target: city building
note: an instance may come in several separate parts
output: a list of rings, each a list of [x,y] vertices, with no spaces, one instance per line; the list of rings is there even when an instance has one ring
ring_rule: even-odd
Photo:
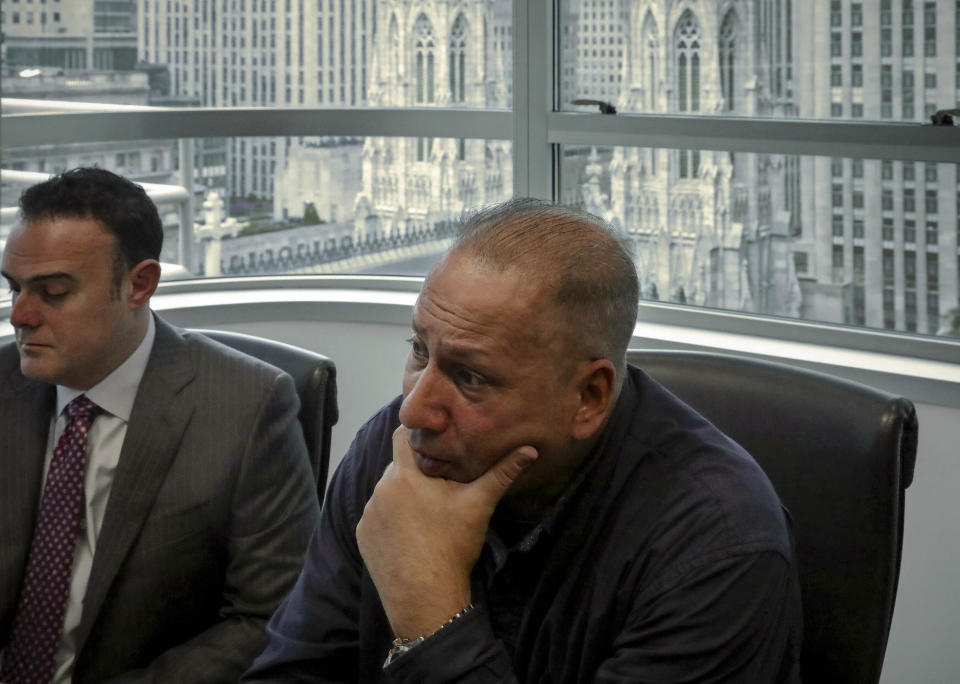
[[[354,205],[361,188],[361,154],[363,147],[363,138],[322,138],[313,141],[309,140],[293,145],[287,157],[287,165],[276,181],[273,208],[273,217],[276,221],[303,217],[308,207],[312,207],[318,219],[332,223],[352,219]]]
[[[137,43],[134,25],[137,8],[137,0],[37,0],[5,0],[2,16],[3,48],[3,63],[5,67],[29,68],[48,67],[65,71],[87,71],[132,70],[136,64]]]
[[[958,172],[955,165],[894,160],[809,157],[801,157],[804,227],[795,249],[804,292],[803,317],[906,331],[935,332],[943,315],[958,304]],[[797,99],[800,117],[883,121],[926,122],[939,109],[956,108],[960,83],[960,41],[958,37],[960,4],[917,0],[834,1],[798,4],[795,8]]]
[[[625,38],[630,30],[629,24],[630,4],[627,0],[568,0],[560,5],[566,10],[561,42],[565,60],[561,69],[563,106],[567,107],[575,97],[599,100],[613,104],[617,102],[623,88],[623,66],[626,49]]]
[[[624,229],[633,243],[644,298],[790,316],[797,316],[802,302],[792,253],[792,237],[800,227],[798,160],[787,156],[703,150],[646,149],[618,147],[599,155],[597,149],[566,149],[564,155],[567,197]],[[623,5],[617,0],[580,0],[578,13],[566,18],[579,24],[575,32],[578,96],[615,102],[620,112],[794,117],[796,111],[791,83],[789,2],[746,0],[723,3],[705,1],[641,0]]]
[[[372,0],[364,0],[348,3],[318,0],[315,10],[316,14],[315,31],[305,43],[304,57],[307,61],[298,78],[302,80],[304,71],[312,80],[312,87],[300,95],[308,106],[357,107],[366,106],[377,23],[376,3]],[[353,205],[360,186],[360,149],[356,139],[316,137],[301,137],[288,141],[285,162],[276,169],[273,216],[276,220],[302,216],[305,206],[313,205],[322,220],[332,221],[331,210],[342,219],[353,216]],[[316,180],[321,176],[335,181],[321,184],[306,182],[307,178]]]
[[[376,5],[379,26],[368,98],[370,106],[401,107],[505,108],[509,102],[508,81],[502,56],[512,45],[505,21],[509,14],[510,0],[431,0],[413,3],[403,0],[379,0]],[[465,210],[507,198],[512,188],[511,142],[457,138],[398,138],[370,137],[363,146],[362,189],[355,206],[356,240],[358,244],[380,235],[402,235],[411,231],[427,231],[460,215]]]
[[[161,140],[134,140],[88,143],[54,144],[25,147],[11,147],[4,150],[3,169],[21,171],[54,173],[81,166],[98,166],[112,170],[139,182],[166,184],[179,183],[174,141]],[[37,102],[21,106],[19,111],[26,113],[32,105],[39,111],[43,110],[45,100],[55,105],[61,101],[136,105],[146,105],[150,96],[147,74],[130,71],[97,72],[75,71],[64,73],[58,68],[50,74],[50,68],[8,69],[3,78],[3,97]],[[0,205],[15,206],[22,186],[5,186],[0,189]]]
[[[209,0],[198,2],[144,2],[137,24],[138,45],[140,60],[169,67],[169,96],[194,98],[206,107],[281,106],[364,106],[368,75],[367,66],[376,21],[373,0],[351,2],[288,0],[252,0],[222,4]],[[284,173],[291,148],[304,139],[275,137],[229,139],[223,160],[225,193],[228,197],[272,199],[277,175]],[[204,145],[196,146],[198,183],[208,162],[203,159]]]
[[[633,242],[646,298],[908,331],[931,332],[960,299],[957,168],[952,164],[699,150],[563,145],[558,152],[560,199],[599,213],[625,229]],[[178,106],[510,108],[512,100],[514,4],[508,0],[170,0],[5,0],[2,11],[5,96],[143,103],[142,82],[132,69],[149,74],[149,104]],[[960,2],[921,0],[722,0],[563,0],[558,5],[557,79],[560,110],[572,110],[575,97],[607,101],[623,113],[799,118],[833,121],[926,122],[937,110],[956,107],[960,85]],[[236,212],[255,205],[258,219],[301,220],[307,206],[323,221],[355,224],[355,242],[428,229],[470,208],[505,198],[512,191],[511,132],[501,142],[457,138],[366,138],[278,137],[195,139],[193,190],[218,192]],[[95,162],[141,180],[164,182],[180,164],[173,140],[152,142],[5,150],[5,168],[49,170]]]

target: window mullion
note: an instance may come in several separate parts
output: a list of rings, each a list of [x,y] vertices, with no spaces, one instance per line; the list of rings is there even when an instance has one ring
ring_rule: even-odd
[[[954,127],[899,123],[680,115],[620,114],[616,116],[567,112],[549,114],[548,141],[559,144],[632,146],[699,150],[710,149],[743,152],[836,156],[875,159],[892,159],[955,163],[960,141],[960,130]]]
[[[547,116],[552,109],[552,78],[543,78],[548,74],[553,74],[552,44],[553,26],[553,3],[513,0],[513,101],[514,123],[513,153],[514,167],[514,196],[529,196],[554,200],[552,150],[548,141]]]

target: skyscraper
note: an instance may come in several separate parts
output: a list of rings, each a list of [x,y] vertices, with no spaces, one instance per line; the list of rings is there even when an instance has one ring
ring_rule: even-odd
[[[804,230],[796,249],[808,266],[803,280],[805,317],[907,331],[936,332],[939,317],[958,303],[958,181],[956,165],[877,159],[803,157],[802,162]],[[797,6],[798,58],[797,97],[802,117],[917,122],[927,120],[937,109],[956,107],[960,82],[960,42],[957,38],[959,3],[908,0],[830,1]]]
[[[367,104],[374,40],[377,29],[377,10],[375,1],[316,0],[315,23],[307,21],[312,28],[306,37],[303,57],[306,61],[297,78],[308,82],[308,91],[300,93],[301,103],[311,106],[361,107]],[[292,217],[302,217],[305,206],[312,205],[322,220],[336,222],[352,216],[353,206],[360,183],[357,139],[301,138],[290,141],[283,164],[278,163],[275,175],[273,216],[276,220]],[[323,182],[334,176],[338,178],[335,183]]]
[[[564,43],[577,61],[572,80],[572,90],[565,90],[565,100],[571,100],[575,97],[585,97],[616,103],[623,88],[623,65],[626,48],[624,40],[629,28],[628,17],[630,13],[629,0],[569,0],[565,5],[569,12],[568,19],[564,24]]]
[[[229,4],[206,0],[191,2],[167,2],[144,0],[137,25],[139,53],[143,60],[169,66],[171,96],[195,96],[203,106],[218,107],[253,106],[309,106],[328,105],[361,106],[365,103],[367,54],[376,22],[372,0],[232,0]],[[273,198],[276,173],[285,167],[288,149],[298,141],[281,137],[237,138],[229,142],[226,163],[227,192],[235,197]]]

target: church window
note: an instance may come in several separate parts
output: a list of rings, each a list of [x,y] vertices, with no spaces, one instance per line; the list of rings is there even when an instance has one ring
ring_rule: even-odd
[[[700,107],[700,27],[692,12],[688,10],[683,13],[678,23],[675,36],[677,85],[677,107],[679,112],[698,112]],[[699,166],[699,151],[681,150],[678,170],[680,178],[694,178],[698,176]]]
[[[654,111],[656,88],[656,78],[659,50],[658,30],[652,14],[649,10],[644,17],[641,30],[636,34],[638,39],[634,44],[632,59],[632,71],[633,85],[642,89],[642,97],[640,105],[649,111]]]
[[[451,32],[449,55],[449,82],[451,101],[461,103],[465,102],[466,40],[466,23],[462,14],[457,17],[453,25]]]
[[[719,49],[720,72],[722,93],[724,100],[724,109],[731,112],[735,107],[735,49],[737,28],[736,23],[736,15],[730,11],[725,18],[720,32]]]
[[[694,112],[699,111],[700,54],[700,30],[697,20],[689,10],[684,12],[679,22],[676,34],[678,107],[679,112]]]
[[[395,14],[390,19],[388,43],[389,51],[384,56],[383,64],[388,65],[392,60],[395,64],[395,78],[399,81],[399,62],[396,57],[400,54],[399,28]]]
[[[413,34],[414,42],[416,82],[416,104],[434,103],[435,42],[434,42],[432,25],[426,15],[421,14],[415,22]]]
[[[417,137],[417,161],[419,162],[428,161],[432,153],[433,143],[433,138]]]

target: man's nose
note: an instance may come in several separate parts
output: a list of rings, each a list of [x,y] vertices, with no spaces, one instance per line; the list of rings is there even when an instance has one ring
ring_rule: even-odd
[[[449,418],[445,400],[448,389],[441,372],[432,365],[428,365],[418,373],[414,383],[406,393],[400,407],[399,416],[401,423],[409,429],[418,430],[425,430],[438,433],[446,429]]]
[[[33,303],[30,296],[21,292],[14,295],[10,317],[10,322],[13,327],[18,328],[26,327],[28,328],[37,327],[40,323],[40,315]]]

